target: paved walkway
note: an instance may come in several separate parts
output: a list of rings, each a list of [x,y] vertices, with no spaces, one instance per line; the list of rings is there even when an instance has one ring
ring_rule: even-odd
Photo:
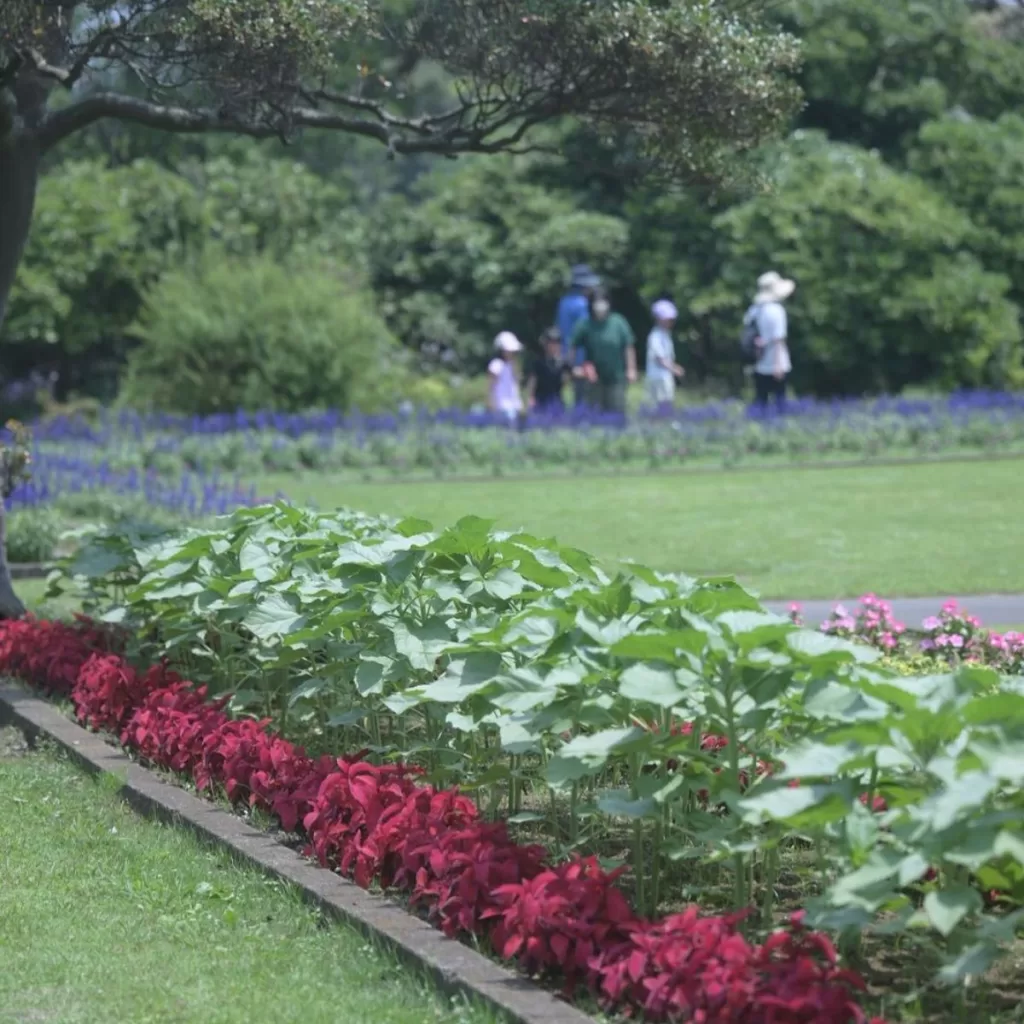
[[[1024,627],[1024,595],[976,595],[968,597],[954,597],[958,604],[980,619],[983,625]],[[937,614],[947,597],[927,598],[900,598],[890,599],[895,617],[911,628],[918,628],[924,618]],[[851,611],[858,606],[858,598],[829,601],[819,600],[797,601],[802,605],[805,622],[815,626],[828,618],[835,604],[842,603]],[[765,605],[771,610],[783,613],[788,611],[791,601],[765,601]]]

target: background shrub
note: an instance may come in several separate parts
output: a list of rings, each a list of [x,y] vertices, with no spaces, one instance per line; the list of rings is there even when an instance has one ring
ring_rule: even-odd
[[[49,561],[54,557],[63,527],[62,519],[51,509],[29,508],[16,511],[9,515],[7,521],[7,557],[10,563],[36,563]]]
[[[319,407],[350,408],[357,400],[360,408],[370,410],[393,403],[406,382],[404,353],[374,310],[372,298],[323,265],[293,259],[282,262],[262,255],[229,261],[214,247],[183,268],[168,272],[148,291],[134,333],[141,343],[130,358],[124,398],[138,408],[174,410],[197,414],[272,408],[290,412]]]

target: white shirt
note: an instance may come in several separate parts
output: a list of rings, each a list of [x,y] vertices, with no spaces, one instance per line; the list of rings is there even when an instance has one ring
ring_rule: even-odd
[[[494,358],[489,365],[488,369],[491,379],[491,387],[492,405],[495,411],[505,414],[519,413],[524,408],[518,385],[512,366],[508,361],[498,358]]]
[[[770,302],[752,308],[750,312],[756,319],[758,334],[763,343],[760,356],[755,367],[755,372],[764,375],[773,375],[779,372],[787,374],[793,370],[787,343],[788,329],[788,318],[782,303]]]
[[[658,363],[659,358],[665,360],[670,364],[674,364],[675,360],[674,344],[670,333],[662,328],[656,326],[651,332],[647,340],[646,375],[649,380],[674,381],[673,371]]]

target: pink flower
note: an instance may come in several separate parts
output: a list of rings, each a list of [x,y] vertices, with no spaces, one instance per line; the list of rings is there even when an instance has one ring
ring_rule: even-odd
[[[952,647],[959,649],[964,646],[964,641],[963,637],[957,634],[953,634],[948,637],[948,641]]]
[[[942,623],[936,616],[931,616],[923,620],[922,625],[923,629],[929,632],[935,631],[941,628]]]

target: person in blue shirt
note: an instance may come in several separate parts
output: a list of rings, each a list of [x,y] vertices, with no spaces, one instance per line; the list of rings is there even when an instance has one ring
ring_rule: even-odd
[[[568,364],[570,354],[570,343],[578,324],[589,316],[589,304],[592,293],[601,283],[600,279],[587,264],[579,264],[572,268],[570,289],[559,302],[556,317],[556,325],[562,338],[563,358]],[[584,378],[574,377],[575,405],[581,404],[588,384]],[[577,366],[585,357],[582,352],[577,352]]]

